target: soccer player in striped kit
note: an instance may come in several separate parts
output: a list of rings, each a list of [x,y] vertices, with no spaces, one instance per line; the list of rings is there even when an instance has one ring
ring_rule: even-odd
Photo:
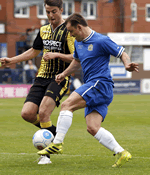
[[[74,50],[74,44],[75,38],[70,36],[70,34],[67,30],[64,19],[62,17],[63,8],[62,7],[63,3],[62,0],[44,0],[45,8],[49,23],[41,27],[39,32],[36,37],[33,44],[32,48],[28,50],[22,54],[11,58],[0,58],[2,65],[11,64],[32,59],[39,55],[42,49],[43,51],[43,55],[37,77],[36,77],[34,82],[26,99],[21,114],[23,119],[33,124],[38,127],[50,130],[55,136],[56,132],[56,127],[51,123],[50,116],[56,105],[58,107],[60,102],[59,102],[68,90],[69,82],[69,76],[66,76],[64,80],[58,85],[55,81],[55,76],[60,73],[64,71],[69,65],[72,59],[69,55],[73,54]],[[45,61],[44,58],[53,58],[53,52],[58,53],[62,53],[67,54],[65,58],[61,58],[57,57],[57,58]],[[47,164],[51,163],[50,159],[46,156],[42,156],[38,164]],[[39,113],[37,116],[37,112]]]

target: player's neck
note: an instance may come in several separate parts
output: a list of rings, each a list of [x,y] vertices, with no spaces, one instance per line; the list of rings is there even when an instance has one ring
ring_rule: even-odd
[[[84,39],[86,39],[92,32],[91,28],[87,27],[85,27],[83,33]]]
[[[54,31],[58,26],[59,26],[65,22],[65,20],[61,18],[62,19],[58,22],[60,23],[55,24],[51,24]]]

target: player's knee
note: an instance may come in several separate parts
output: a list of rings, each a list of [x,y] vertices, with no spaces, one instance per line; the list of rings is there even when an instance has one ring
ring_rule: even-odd
[[[87,127],[87,131],[92,135],[94,136],[97,132],[97,128],[91,125],[88,125]]]
[[[67,99],[67,101],[66,99],[63,103],[62,101],[61,107],[61,111],[66,110],[72,111],[72,113],[75,109],[74,110],[75,106],[72,101],[71,101]]]
[[[27,121],[29,116],[28,112],[22,110],[21,115],[22,118]]]
[[[65,102],[62,102],[61,106],[61,110],[64,110],[67,106],[67,102],[63,101]]]
[[[28,111],[24,110],[22,110],[21,115],[21,116],[25,121],[32,122],[35,120],[35,116],[34,116],[33,112]]]

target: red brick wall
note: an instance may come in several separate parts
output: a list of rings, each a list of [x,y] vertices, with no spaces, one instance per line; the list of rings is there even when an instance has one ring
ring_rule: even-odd
[[[6,17],[7,19],[6,12],[6,2],[4,1],[0,1],[1,8],[0,13],[0,23],[4,23],[5,25],[6,21]],[[6,34],[0,34],[0,42],[6,42]]]
[[[125,27],[124,31],[127,32],[135,32],[139,33],[146,32],[150,32],[150,22],[147,22],[145,18],[146,11],[145,10],[145,4],[150,4],[150,1],[148,0],[138,0],[134,1],[137,3],[137,21],[136,21],[133,23],[132,23],[130,18],[129,18],[131,15],[131,10],[130,8],[131,0],[125,0],[125,14],[126,18],[125,19],[125,23],[124,27]]]
[[[81,11],[81,3],[79,2],[75,2],[75,12],[80,13]]]
[[[97,2],[97,17],[96,21],[94,20],[89,20],[88,23],[92,28],[98,32],[102,33],[115,32],[136,32],[140,33],[145,32],[150,32],[150,22],[147,22],[145,18],[145,12],[146,14],[145,8],[145,4],[150,4],[150,1],[148,0],[138,0],[134,1],[137,3],[137,16],[138,14],[137,22],[136,20],[133,24],[131,21],[131,10],[130,6],[132,1],[130,0],[114,0],[114,2],[110,3],[105,3],[108,1],[102,0],[98,1]],[[122,21],[124,23],[121,23],[121,14],[124,13],[124,18],[123,16]],[[122,6],[119,5],[122,4]],[[124,27],[124,29],[121,28]]]
[[[150,0],[135,0],[138,6],[138,18],[137,22],[132,23],[130,18],[131,14],[131,12],[130,5],[132,0],[115,0],[111,3],[107,3],[106,4],[107,0],[98,0],[97,3],[97,16],[96,20],[88,20],[88,23],[91,28],[96,31],[100,33],[106,34],[109,32],[132,32],[130,31],[137,32],[150,32],[150,22],[145,21],[145,4],[148,3],[150,4]],[[1,0],[0,5],[1,3],[2,9],[0,12],[0,21],[5,22],[6,24],[6,30],[7,34],[0,34],[0,41],[3,42],[7,42],[8,46],[8,57],[12,57],[12,56],[16,55],[16,42],[22,40],[24,40],[25,33],[27,28],[32,28],[30,27],[38,28],[41,26],[40,23],[40,19],[37,18],[37,11],[36,6],[30,7],[30,18],[28,19],[20,18],[15,18],[14,15],[14,0]],[[81,12],[81,2],[76,1],[75,4],[75,12]],[[124,12],[124,18],[120,18],[123,16],[121,16]],[[119,6],[122,2],[123,6]]]
[[[118,1],[114,1],[113,3],[105,3],[108,1],[106,1],[102,0],[104,1],[97,1],[97,19],[95,20],[88,20],[88,23],[92,29],[96,31],[101,33],[116,32],[120,32],[121,28],[120,17],[119,19],[120,13],[119,5]]]
[[[25,35],[27,27],[28,28],[34,27],[35,28],[39,28],[40,26],[40,21],[36,16],[36,6],[30,7],[30,18],[15,18],[14,15],[14,5],[13,0],[7,0],[6,4],[7,18],[7,23],[6,27],[7,37],[8,51],[8,57],[11,57],[16,55],[16,42],[20,41],[24,41],[25,39]]]
[[[0,22],[6,22],[6,1],[2,1],[2,0],[0,2],[1,7],[0,14]]]

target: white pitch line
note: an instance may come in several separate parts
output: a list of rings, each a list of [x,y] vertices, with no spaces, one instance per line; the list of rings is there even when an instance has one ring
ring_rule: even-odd
[[[97,157],[101,157],[101,155],[74,155],[64,154],[60,154],[60,156],[73,157],[95,157],[93,156]],[[17,155],[37,155],[37,153],[0,153],[2,155],[12,155],[10,154]],[[150,157],[134,157],[133,155],[133,159],[150,159]],[[111,156],[102,156],[105,157],[113,157]]]

